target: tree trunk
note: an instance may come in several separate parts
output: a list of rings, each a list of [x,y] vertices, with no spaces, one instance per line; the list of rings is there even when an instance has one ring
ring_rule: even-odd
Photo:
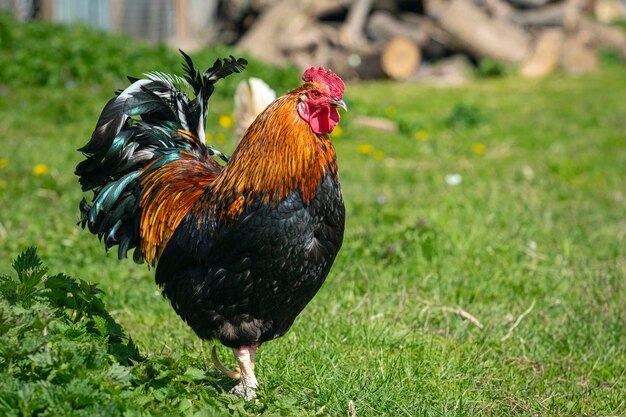
[[[533,52],[523,66],[521,70],[521,74],[526,77],[536,78],[545,76],[553,72],[556,68],[559,58],[559,51],[561,47],[563,38],[563,32],[558,29],[547,29],[539,35]]]
[[[380,64],[383,72],[392,79],[400,80],[409,78],[415,72],[419,65],[421,57],[420,51],[417,45],[412,41],[405,37],[397,36],[387,43],[383,49],[380,58]]]
[[[454,43],[451,47],[465,51],[475,57],[480,58],[490,58],[496,60],[515,63],[523,61],[528,56],[530,40],[529,36],[523,29],[504,20],[492,18],[483,10],[469,1],[461,0],[452,0],[448,1],[436,0],[428,3],[428,13],[436,22],[442,30],[446,32]]]

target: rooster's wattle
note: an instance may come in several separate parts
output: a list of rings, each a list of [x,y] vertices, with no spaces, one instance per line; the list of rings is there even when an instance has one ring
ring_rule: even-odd
[[[118,256],[123,259],[130,249],[134,249],[134,260],[156,266],[156,281],[175,310],[203,340],[216,339],[233,350],[241,371],[233,372],[216,363],[226,373],[242,381],[233,391],[248,398],[254,396],[258,383],[254,374],[255,351],[260,344],[283,335],[322,285],[342,244],[345,212],[339,183],[335,151],[328,136],[339,121],[337,107],[346,108],[342,98],[345,86],[339,76],[321,67],[308,69],[303,75],[304,84],[273,101],[253,122],[230,158],[205,143],[205,125],[207,102],[218,80],[243,69],[247,61],[233,58],[220,59],[204,73],[197,72],[190,58],[183,53],[186,62],[184,78],[158,72],[146,74],[146,79],[130,79],[131,85],[109,101],[103,110],[90,140],[80,151],[87,157],[76,168],[83,191],[93,190],[93,202],[81,201],[81,224],[104,241],[106,249],[119,244]],[[185,91],[192,88],[195,96],[191,99]]]

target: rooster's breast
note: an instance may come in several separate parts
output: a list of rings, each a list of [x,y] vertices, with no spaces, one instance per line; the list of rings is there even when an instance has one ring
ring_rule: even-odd
[[[249,205],[239,219],[232,226],[218,231],[209,243],[195,250],[189,245],[189,236],[193,231],[194,219],[186,219],[176,232],[163,254],[157,269],[157,280],[163,287],[164,295],[169,298],[177,312],[194,330],[200,337],[207,339],[217,338],[226,345],[235,347],[268,340],[281,336],[288,330],[296,317],[314,296],[324,281],[342,243],[345,214],[339,183],[330,174],[323,179],[311,201],[306,205],[298,190],[278,203],[257,201]]]

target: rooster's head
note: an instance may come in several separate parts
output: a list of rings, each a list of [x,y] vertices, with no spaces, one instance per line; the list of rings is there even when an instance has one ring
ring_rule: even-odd
[[[322,67],[317,68],[311,67],[303,73],[302,78],[305,82],[304,86],[299,89],[298,104],[297,108],[299,116],[309,124],[314,133],[319,134],[326,134],[331,132],[338,123],[340,118],[337,110],[337,106],[347,111],[347,107],[342,98],[344,91],[344,84],[341,78],[330,70],[327,70]]]

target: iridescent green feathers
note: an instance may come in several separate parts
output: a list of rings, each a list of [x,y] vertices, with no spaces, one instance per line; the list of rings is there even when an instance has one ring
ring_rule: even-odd
[[[174,161],[184,164],[186,158],[196,170],[199,165],[206,168],[207,175],[212,178],[220,167],[211,157],[218,156],[226,162],[227,156],[207,145],[205,139],[205,124],[208,107],[208,100],[213,92],[217,81],[231,74],[241,72],[247,64],[246,60],[232,57],[216,60],[213,66],[203,73],[196,70],[190,57],[181,51],[184,58],[184,77],[156,72],[148,73],[144,79],[128,78],[132,85],[121,91],[105,105],[89,142],[79,150],[87,157],[75,168],[83,191],[94,190],[93,202],[82,201],[80,205],[82,226],[104,239],[106,249],[119,244],[118,257],[125,257],[128,250],[140,247],[140,221],[141,213],[140,200],[150,199],[142,185],[142,178]],[[141,261],[144,256],[141,250],[135,250],[135,261]],[[190,89],[194,92],[194,97],[190,98],[184,91]]]

